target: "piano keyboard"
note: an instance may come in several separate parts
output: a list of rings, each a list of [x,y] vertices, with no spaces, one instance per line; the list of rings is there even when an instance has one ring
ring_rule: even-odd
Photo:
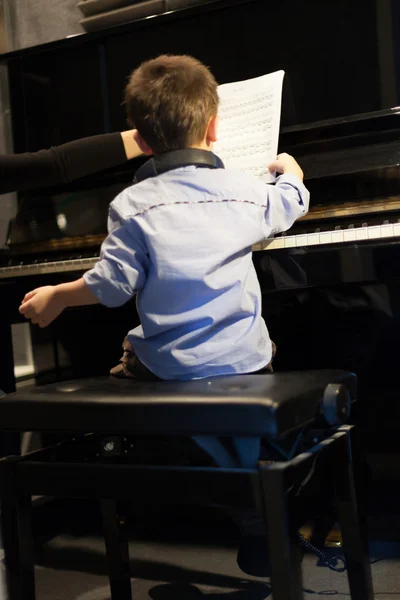
[[[84,271],[88,270],[94,266],[98,260],[99,257],[91,257],[89,258],[81,258],[65,260],[66,261],[39,262],[31,264],[22,264],[3,267],[0,267],[0,279],[5,279],[19,277],[39,275],[78,271]]]
[[[252,249],[256,251],[265,250],[287,249],[297,247],[321,246],[331,244],[336,244],[369,240],[375,240],[400,237],[400,222],[377,225],[365,225],[360,227],[336,228],[332,230],[322,231],[316,231],[308,233],[301,233],[294,235],[283,235],[265,240],[257,244]]]
[[[400,222],[377,225],[354,227],[307,233],[301,233],[294,235],[286,234],[265,240],[253,246],[253,251],[288,249],[298,247],[321,246],[331,244],[352,243],[360,241],[394,238],[400,238]],[[19,277],[88,270],[94,266],[98,260],[98,255],[87,258],[81,258],[48,262],[39,262],[31,264],[22,264],[0,267],[0,280]]]

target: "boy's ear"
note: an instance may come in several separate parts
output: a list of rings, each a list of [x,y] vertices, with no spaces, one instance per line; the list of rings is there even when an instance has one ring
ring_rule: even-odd
[[[133,133],[133,136],[135,141],[139,147],[143,154],[148,155],[148,156],[153,154],[152,150],[147,144],[142,137],[139,132],[135,129]]]
[[[219,118],[216,114],[216,116],[212,117],[209,122],[206,135],[206,140],[208,144],[217,142],[218,136],[218,130]]]

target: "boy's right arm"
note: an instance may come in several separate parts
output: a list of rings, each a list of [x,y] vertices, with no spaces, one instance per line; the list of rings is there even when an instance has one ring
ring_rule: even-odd
[[[275,161],[268,166],[268,169],[272,172],[276,172],[284,174],[290,174],[295,176],[303,182],[304,176],[303,172],[300,166],[294,158],[290,155],[286,153],[281,153],[283,154],[278,155]]]
[[[295,159],[288,154],[284,153],[277,156],[276,160],[267,167],[271,172],[275,171],[282,174],[277,179],[275,185],[267,185],[268,191],[268,199],[263,221],[263,237],[267,238],[274,234],[288,230],[296,220],[303,216],[308,212],[309,202],[309,193],[303,183],[303,171]]]

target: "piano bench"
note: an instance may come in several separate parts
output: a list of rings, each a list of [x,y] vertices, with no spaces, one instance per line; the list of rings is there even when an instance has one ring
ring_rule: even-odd
[[[311,473],[329,472],[336,496],[352,600],[372,600],[373,595],[365,532],[355,488],[353,461],[357,458],[356,447],[351,444],[355,429],[343,424],[347,418],[349,405],[356,395],[356,377],[344,371],[329,370],[278,374],[230,376],[185,382],[141,382],[108,378],[98,378],[57,383],[7,395],[0,399],[0,429],[4,431],[72,432],[75,438],[21,457],[10,457],[0,460],[1,494],[1,513],[9,600],[33,600],[35,596],[33,547],[30,515],[32,495],[100,498],[112,600],[131,600],[131,589],[128,541],[120,509],[129,500],[169,503],[217,504],[234,508],[256,508],[266,516],[265,533],[271,555],[271,575],[274,600],[300,600],[303,596],[301,568],[297,531],[288,497],[289,489],[300,489]],[[213,464],[142,463],[130,456],[125,440],[149,439],[155,436],[176,439],[228,439],[251,442],[262,439],[265,447],[271,442],[274,448],[286,447],[292,436],[297,439],[292,448],[292,456],[276,461],[254,459],[254,465],[217,466]],[[100,451],[99,440],[108,439],[109,457]],[[302,451],[298,453],[301,430],[309,432],[303,439]]]

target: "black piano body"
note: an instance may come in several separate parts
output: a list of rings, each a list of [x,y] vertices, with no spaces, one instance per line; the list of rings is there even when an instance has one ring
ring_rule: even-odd
[[[210,66],[220,83],[253,77],[284,67],[288,75],[284,96],[280,150],[294,154],[303,167],[312,200],[311,212],[286,234],[256,246],[253,256],[263,292],[263,313],[278,350],[275,362],[276,370],[334,367],[356,371],[359,378],[361,399],[355,418],[361,424],[370,450],[398,451],[397,348],[400,338],[400,143],[400,112],[387,87],[381,85],[385,72],[377,57],[385,51],[377,23],[375,1],[355,2],[295,3],[289,20],[283,7],[277,7],[273,16],[266,0],[218,0],[139,22],[6,55],[0,58],[8,67],[15,151],[31,151],[87,135],[126,129],[121,97],[128,73],[145,58],[164,52],[193,54]],[[35,287],[74,279],[95,262],[105,232],[107,205],[119,190],[129,185],[141,158],[109,171],[56,189],[36,190],[20,195],[20,211],[10,230],[10,246],[1,253],[0,276],[2,345],[8,343],[10,323],[19,321],[18,306],[24,294]],[[98,306],[67,311],[48,330],[33,330],[34,342],[40,346],[45,341],[67,348],[71,360],[68,370],[55,369],[51,376],[58,378],[103,374],[119,359],[123,335],[138,322],[134,301],[122,308],[109,310]],[[3,366],[0,387],[9,391],[13,389],[12,360]],[[345,28],[345,19],[334,16],[345,10],[348,25],[357,23],[356,30],[336,32],[330,22]],[[342,45],[335,44],[338,35],[342,35]]]

